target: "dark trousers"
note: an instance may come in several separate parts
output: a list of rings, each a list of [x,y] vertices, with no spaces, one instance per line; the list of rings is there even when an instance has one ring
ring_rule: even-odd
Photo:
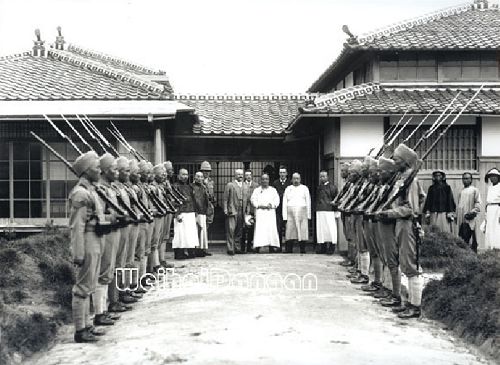
[[[228,251],[236,252],[234,251],[240,251],[240,246],[242,235],[242,229],[244,225],[244,218],[242,210],[237,215],[231,216],[227,216],[226,219],[227,246]]]
[[[465,223],[464,225],[463,223],[459,230],[459,237],[463,239],[471,248],[476,254],[477,252],[477,248],[478,246],[476,234],[475,230],[473,230]]]
[[[253,248],[254,227],[254,225],[250,226],[244,225],[242,231],[241,251],[251,251]]]
[[[283,237],[284,232],[286,227],[286,223],[283,219],[282,210],[280,206],[277,210],[276,208],[276,215],[277,227],[280,245],[280,247],[282,247]]]

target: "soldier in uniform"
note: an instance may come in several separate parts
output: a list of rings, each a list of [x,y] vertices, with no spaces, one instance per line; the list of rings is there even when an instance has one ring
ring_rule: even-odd
[[[165,161],[164,164],[166,175],[164,179],[164,190],[165,198],[168,199],[168,196],[173,196],[172,186],[173,182],[174,172],[173,165],[171,161]],[[173,213],[167,213],[165,217],[164,226],[164,230],[163,235],[165,242],[170,241],[171,239],[171,233],[172,223],[174,215]],[[173,265],[169,264],[165,261],[165,248],[160,253],[160,264],[164,267],[173,267]]]
[[[355,257],[353,254],[352,243],[352,233],[349,228],[351,228],[349,223],[350,217],[347,217],[345,213],[341,211],[341,219],[343,231],[344,236],[347,242],[347,256],[341,265],[346,267],[354,265]],[[348,191],[352,184],[349,179],[349,162],[343,162],[340,167],[340,176],[344,181],[344,186],[342,190],[346,189]]]
[[[131,285],[130,275],[126,275],[127,261],[131,238],[131,225],[127,225],[120,228],[120,239],[117,252],[116,267],[118,269],[117,274],[117,283],[120,289],[119,294],[120,301],[125,304],[129,304],[137,302],[137,299],[130,290],[130,283]],[[118,181],[114,182],[113,185],[117,192],[118,200],[123,207],[130,207],[131,204],[127,184],[129,180],[130,172],[130,166],[129,159],[123,156],[116,158],[118,173]]]
[[[116,226],[120,214],[107,205],[105,201],[100,198],[101,203],[105,208],[105,219],[115,226],[104,237],[104,245],[101,259],[100,270],[97,288],[92,298],[95,312],[94,325],[110,325],[114,324],[114,320],[118,319],[119,315],[111,315],[107,310],[106,312],[108,295],[112,304],[110,310],[114,312],[121,312],[127,310],[117,303],[118,299],[118,291],[116,287],[115,272],[116,255],[119,243],[120,233]],[[108,153],[104,153],[99,160],[99,164],[101,171],[101,175],[97,188],[111,201],[118,206],[119,204],[117,199],[116,192],[111,185],[118,177],[115,157]]]
[[[139,198],[147,209],[151,212],[151,215],[155,216],[156,210],[149,196],[149,189],[150,167],[147,161],[143,160],[138,163],[140,180],[137,184],[139,191]],[[139,245],[144,245],[144,255],[141,261],[141,266],[140,273],[141,279],[148,271],[148,266],[147,264],[149,256],[151,252],[151,244],[154,227],[154,221],[140,225],[139,240]],[[148,287],[146,282],[142,280],[141,285],[144,287]]]
[[[149,264],[151,272],[157,272],[160,267],[160,250],[165,250],[165,247],[162,243],[162,235],[164,231],[165,221],[163,213],[158,212],[158,213],[155,219],[151,248],[151,253],[149,259]],[[163,164],[158,164],[153,167],[153,180],[150,185],[150,191],[157,197],[159,201],[164,201],[165,197],[161,188],[165,177],[165,170]]]
[[[89,309],[90,303],[90,295],[95,292],[100,270],[100,266],[103,238],[96,235],[96,227],[99,223],[104,221],[104,212],[93,184],[98,182],[100,176],[99,157],[95,152],[91,151],[78,157],[72,166],[78,177],[79,181],[69,194],[70,217],[69,223],[71,230],[71,246],[73,262],[77,266],[75,283],[72,290],[72,311],[75,330],[74,338],[75,342],[95,342],[99,339],[95,336],[102,334],[93,327],[90,321]]]
[[[418,259],[418,247],[419,231],[416,226],[418,217],[421,217],[421,206],[425,197],[421,187],[416,176],[405,189],[404,194],[397,199],[390,209],[381,211],[378,215],[379,219],[396,219],[395,230],[396,237],[399,247],[399,257],[401,270],[408,278],[408,302],[398,307],[394,307],[393,310],[400,318],[404,319],[415,318],[421,316],[421,302],[423,287],[423,282],[422,271]],[[418,157],[415,151],[401,143],[394,151],[394,160],[398,169],[402,176],[396,183],[397,188],[403,185],[407,178],[415,167]]]

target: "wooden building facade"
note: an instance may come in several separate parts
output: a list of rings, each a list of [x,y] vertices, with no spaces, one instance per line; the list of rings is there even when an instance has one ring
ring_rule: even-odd
[[[456,202],[462,186],[461,177],[464,172],[471,172],[484,200],[487,188],[483,177],[492,166],[500,166],[500,40],[497,36],[500,13],[498,6],[487,1],[476,1],[446,9],[411,20],[383,28],[375,32],[357,37],[350,33],[341,53],[329,68],[310,87],[309,92],[324,94],[302,110],[286,130],[297,138],[314,135],[322,137],[322,165],[334,172],[335,181],[339,182],[339,164],[354,158],[363,158],[371,149],[383,145],[385,133],[407,113],[404,122],[412,118],[393,145],[403,142],[413,147],[448,104],[460,93],[454,104],[456,114],[482,85],[483,89],[426,159],[420,177],[426,189],[430,184],[432,171],[440,169],[447,173],[447,180],[454,192]],[[426,151],[441,131],[454,117],[449,117],[440,128],[416,150],[421,155]],[[432,113],[424,125],[409,138],[416,126],[428,113]]]

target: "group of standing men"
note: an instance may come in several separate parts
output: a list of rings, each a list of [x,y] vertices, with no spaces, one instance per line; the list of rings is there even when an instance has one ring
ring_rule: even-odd
[[[262,247],[269,246],[269,253],[292,253],[294,245],[298,243],[302,254],[306,252],[306,243],[309,239],[309,221],[311,217],[311,197],[308,187],[302,184],[300,174],[295,172],[289,180],[286,167],[281,166],[279,170],[279,178],[271,184],[269,173],[262,173],[259,186],[253,180],[251,171],[235,170],[235,179],[227,184],[224,192],[223,207],[226,218],[227,248],[228,255],[241,254],[249,252],[259,253]],[[337,188],[329,182],[327,172],[321,170],[320,177],[320,184],[317,190],[316,208],[317,242],[320,246],[318,253],[334,254],[337,239],[337,229],[336,214],[331,203],[337,194]],[[283,232],[285,237],[283,241]]]
[[[113,325],[120,317],[118,313],[132,309],[131,305],[140,299],[150,285],[148,275],[156,275],[160,268],[173,267],[165,261],[166,242],[170,237],[172,222],[174,226],[172,245],[176,260],[210,255],[207,250],[208,246],[207,226],[213,217],[213,185],[209,177],[210,165],[205,163],[201,166],[206,169],[207,177],[201,172],[196,173],[194,184],[188,184],[188,170],[180,169],[177,182],[173,181],[174,172],[172,163],[168,161],[154,166],[145,160],[129,159],[123,156],[116,158],[107,152],[100,157],[95,151],[89,151],[78,157],[71,167],[79,179],[69,196],[70,212],[71,246],[73,261],[76,266],[76,281],[72,290],[72,307],[75,330],[74,338],[76,342],[96,342],[105,332],[95,327]],[[95,315],[92,321],[89,313],[92,302]]]

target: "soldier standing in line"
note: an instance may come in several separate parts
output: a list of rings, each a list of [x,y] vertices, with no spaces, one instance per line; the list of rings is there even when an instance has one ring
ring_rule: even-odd
[[[120,214],[105,204],[107,203],[100,198],[101,203],[105,208],[105,217],[114,227],[104,235],[104,245],[101,260],[99,277],[96,291],[92,297],[95,315],[94,320],[94,325],[114,325],[114,320],[119,319],[119,315],[111,315],[106,309],[108,308],[107,303],[108,295],[113,303],[109,309],[114,312],[122,312],[127,309],[117,303],[118,297],[118,291],[116,287],[115,272],[116,255],[119,243],[120,233],[116,226]],[[101,176],[98,183],[98,187],[106,197],[116,205],[119,206],[115,190],[110,186],[118,177],[115,158],[110,153],[105,153],[99,160],[101,172]]]
[[[349,223],[350,217],[347,217],[345,213],[341,211],[341,219],[343,231],[344,236],[347,242],[347,255],[344,261],[339,265],[348,267],[354,265],[355,257],[353,254],[352,243],[352,236],[351,227]],[[340,176],[346,186],[345,189],[349,190],[351,183],[349,179],[349,168],[350,162],[343,162],[340,167]]]
[[[120,237],[119,246],[117,251],[116,268],[120,270],[117,271],[117,283],[120,288],[119,295],[120,301],[125,304],[129,304],[137,302],[137,299],[130,290],[130,280],[129,275],[126,275],[124,270],[127,266],[128,248],[129,250],[131,235],[131,225],[128,225],[120,228]],[[121,156],[116,159],[118,174],[118,181],[114,182],[113,185],[117,192],[118,200],[124,208],[126,206],[130,207],[130,199],[128,189],[126,185],[129,181],[130,169],[128,158]]]
[[[96,227],[99,223],[104,221],[104,212],[93,184],[98,182],[100,177],[99,157],[95,152],[91,151],[78,157],[72,166],[76,173],[79,180],[70,193],[69,198],[70,214],[69,225],[71,229],[71,246],[73,261],[77,267],[75,283],[72,290],[72,311],[75,330],[74,338],[75,342],[98,342],[96,335],[104,334],[95,329],[90,322],[89,308],[90,304],[90,295],[95,292],[100,270],[101,251],[103,238],[96,235]]]
[[[146,208],[150,211],[152,216],[156,215],[156,210],[149,196],[149,184],[148,184],[150,173],[150,166],[147,161],[143,160],[138,163],[139,171],[140,181],[137,185],[140,190],[140,194],[139,197]],[[139,236],[140,244],[144,244],[144,255],[141,261],[141,267],[140,271],[141,279],[148,272],[148,268],[147,264],[149,256],[151,252],[151,244],[154,227],[154,220],[153,222],[145,223],[141,228]],[[145,280],[141,282],[142,287],[148,287],[147,283]]]
[[[149,260],[149,264],[151,272],[157,272],[160,267],[160,255],[159,251],[165,249],[162,240],[162,234],[164,231],[165,220],[163,214],[158,213],[155,221],[151,247],[151,252]],[[163,164],[158,164],[153,167],[153,180],[150,185],[150,189],[151,193],[157,197],[159,201],[164,201],[165,198],[162,191],[160,187],[163,183],[165,172]]]
[[[173,194],[172,188],[174,173],[173,165],[171,161],[164,162],[164,166],[166,174],[164,181],[165,196],[167,199],[169,195],[172,196]],[[174,215],[173,213],[167,213],[164,219],[165,219],[164,226],[164,230],[163,235],[166,242],[171,241],[171,232]],[[160,263],[163,267],[167,268],[171,268],[174,266],[165,261],[165,249],[163,249],[163,252],[160,252]]]
[[[409,293],[408,302],[392,309],[394,313],[398,313],[398,317],[403,319],[416,318],[421,316],[421,301],[424,281],[423,280],[421,267],[418,260],[418,243],[419,228],[418,219],[421,218],[421,206],[425,197],[416,176],[405,190],[404,195],[399,197],[390,209],[384,210],[378,214],[378,218],[383,220],[388,219],[396,219],[395,232],[400,251],[399,255],[401,270],[408,278],[408,291]],[[396,184],[397,187],[403,186],[407,178],[415,167],[418,157],[415,151],[401,143],[394,151],[394,160],[398,169],[401,174],[401,178]]]

